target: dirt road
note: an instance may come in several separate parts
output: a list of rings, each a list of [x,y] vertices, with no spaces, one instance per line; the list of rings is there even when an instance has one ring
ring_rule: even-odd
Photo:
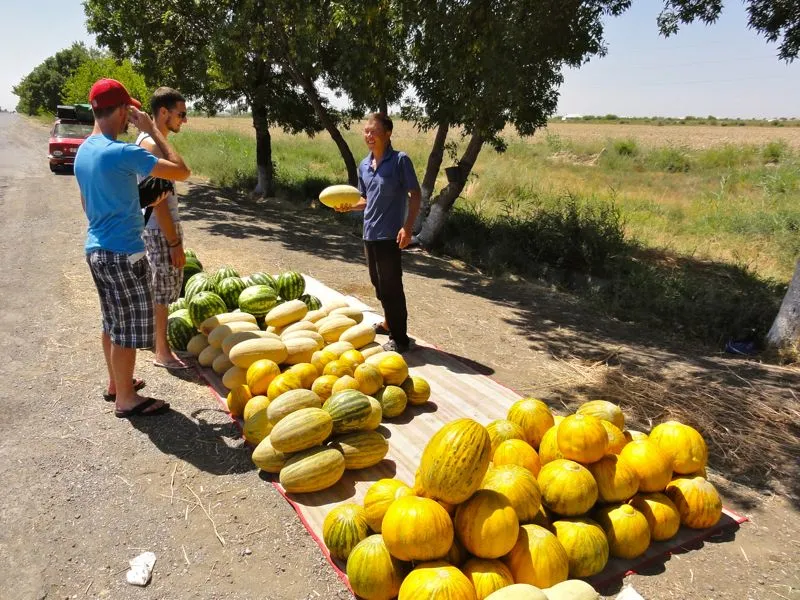
[[[12,599],[112,598],[325,600],[351,598],[289,506],[255,470],[233,424],[217,406],[204,384],[191,374],[179,378],[153,366],[150,352],[139,353],[137,375],[147,380],[147,394],[171,401],[174,414],[135,423],[115,418],[102,398],[105,370],[100,350],[98,304],[82,251],[85,225],[74,177],[50,175],[45,159],[47,131],[14,115],[0,114],[0,205],[4,214],[0,231],[2,312],[0,316],[0,476],[0,597]],[[607,319],[574,299],[537,284],[490,281],[459,265],[424,255],[409,255],[406,281],[411,315],[410,330],[522,393],[540,395],[558,406],[598,392],[609,375],[624,366],[663,382],[679,372],[685,378],[727,366],[725,360],[701,349],[670,348],[653,333]],[[357,240],[321,211],[299,210],[278,202],[247,203],[198,181],[182,188],[182,212],[188,245],[196,250],[208,269],[228,262],[244,272],[294,268],[311,274],[334,288],[374,303]],[[628,580],[647,598],[799,598],[797,498],[755,491],[714,472],[712,479],[724,493],[726,504],[752,518],[736,532],[704,544]],[[145,590],[127,585],[124,573],[129,559],[148,549],[158,555],[152,582]],[[748,365],[748,381],[772,385],[778,394],[800,388],[800,374]]]

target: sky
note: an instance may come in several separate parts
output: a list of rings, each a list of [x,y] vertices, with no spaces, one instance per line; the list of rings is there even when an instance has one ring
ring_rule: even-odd
[[[607,56],[593,59],[578,70],[565,70],[565,81],[561,88],[558,114],[615,114],[621,116],[652,116],[681,117],[685,115],[750,118],[800,117],[800,59],[789,65],[777,59],[777,45],[768,43],[748,27],[744,6],[740,0],[728,0],[720,20],[713,26],[698,24],[683,27],[677,35],[666,39],[657,34],[656,18],[661,4],[655,0],[634,0],[634,6],[621,17],[608,19],[606,23]],[[4,7],[0,51],[0,107],[13,110],[18,100],[10,89],[44,59],[76,41],[94,45],[94,37],[87,33],[81,0],[36,0],[32,2],[13,2]]]

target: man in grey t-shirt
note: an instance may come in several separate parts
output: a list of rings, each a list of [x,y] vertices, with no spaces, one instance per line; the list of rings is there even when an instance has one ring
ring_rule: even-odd
[[[184,369],[189,366],[175,356],[168,345],[167,336],[168,305],[178,299],[182,288],[185,259],[183,244],[183,232],[179,221],[178,200],[176,194],[170,194],[167,200],[156,206],[145,227],[143,238],[151,270],[155,319],[155,365],[171,369]],[[160,87],[151,95],[150,106],[155,125],[165,138],[171,133],[178,133],[187,119],[185,98],[177,91],[168,87]],[[159,157],[159,150],[151,136],[141,133],[136,143]]]

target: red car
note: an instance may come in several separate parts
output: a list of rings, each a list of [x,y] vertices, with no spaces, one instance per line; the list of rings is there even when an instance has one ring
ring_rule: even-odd
[[[53,173],[63,169],[71,170],[74,164],[75,156],[80,145],[91,133],[93,129],[93,124],[71,119],[57,119],[50,134],[48,156],[50,169]]]

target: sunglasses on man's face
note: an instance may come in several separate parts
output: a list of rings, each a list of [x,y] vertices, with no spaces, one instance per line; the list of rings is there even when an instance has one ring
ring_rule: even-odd
[[[186,118],[187,114],[187,112],[185,111],[180,111],[182,112],[178,112],[177,115],[180,119],[182,119]]]

